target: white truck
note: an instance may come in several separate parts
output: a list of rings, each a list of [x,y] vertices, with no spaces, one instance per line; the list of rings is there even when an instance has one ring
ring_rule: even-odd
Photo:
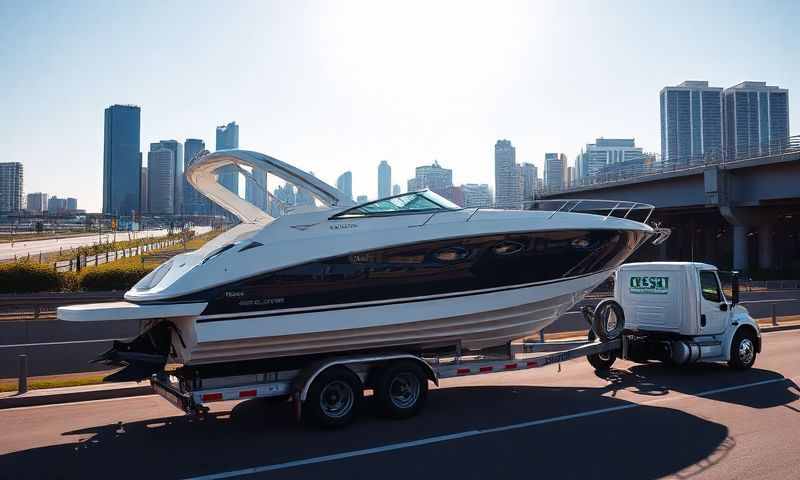
[[[608,333],[595,325],[594,329],[602,339],[615,336],[611,331],[623,329],[623,348],[621,352],[609,352],[589,359],[596,368],[609,368],[616,355],[638,362],[658,360],[675,365],[684,365],[700,361],[707,362],[726,361],[732,367],[739,369],[751,368],[761,348],[761,337],[758,324],[739,303],[738,279],[734,272],[731,276],[730,298],[726,297],[717,268],[709,264],[692,262],[649,262],[622,265],[616,272],[614,295],[608,309],[615,314],[607,325]],[[624,316],[624,326],[615,324],[614,317]],[[621,308],[622,313],[615,309],[614,301]],[[596,311],[604,310],[602,303]]]

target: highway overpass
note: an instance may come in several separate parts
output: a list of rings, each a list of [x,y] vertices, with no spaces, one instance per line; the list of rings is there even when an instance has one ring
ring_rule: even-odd
[[[778,148],[774,146],[734,159],[720,157],[656,163],[632,172],[620,171],[594,177],[564,188],[541,192],[539,199],[576,199],[585,198],[645,202],[657,207],[652,219],[673,230],[673,237],[659,248],[646,249],[639,254],[640,259],[697,260],[746,271],[764,271],[776,275],[800,275],[800,135],[784,141]]]

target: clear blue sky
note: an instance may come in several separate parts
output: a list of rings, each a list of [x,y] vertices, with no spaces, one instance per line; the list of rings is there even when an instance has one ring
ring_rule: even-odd
[[[240,125],[240,147],[254,149],[312,171],[330,184],[347,168],[354,172],[354,194],[377,195],[377,163],[386,158],[393,168],[393,182],[404,186],[416,166],[436,159],[454,170],[454,182],[493,183],[493,144],[499,138],[509,138],[517,148],[517,160],[541,164],[545,151],[565,152],[571,161],[582,146],[597,137],[633,137],[648,151],[659,151],[658,91],[687,79],[705,80],[723,88],[745,80],[765,81],[790,89],[791,133],[800,128],[800,1],[638,2],[617,1],[509,2],[337,2],[265,1],[251,2],[45,2],[0,0],[0,90],[3,100],[0,115],[0,142],[7,160],[25,164],[25,191],[79,197],[80,207],[95,211],[101,206],[103,108],[118,102],[142,106],[142,150],[154,140],[200,137],[213,149],[215,126],[235,119]]]

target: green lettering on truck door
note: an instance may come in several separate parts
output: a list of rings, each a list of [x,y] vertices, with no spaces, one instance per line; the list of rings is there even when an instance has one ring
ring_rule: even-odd
[[[629,283],[630,293],[635,294],[667,294],[669,289],[669,278],[660,276],[632,276]]]

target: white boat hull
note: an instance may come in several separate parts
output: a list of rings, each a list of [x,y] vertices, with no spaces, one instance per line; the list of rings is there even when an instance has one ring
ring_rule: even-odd
[[[467,295],[429,299],[405,299],[405,303],[382,304],[265,316],[229,319],[214,317],[183,317],[172,320],[181,332],[185,346],[176,345],[179,361],[190,365],[382,348],[407,346],[424,349],[460,344],[463,349],[480,349],[500,345],[519,338],[536,333],[549,325],[609,276],[609,270],[577,278],[484,292],[471,292]]]

